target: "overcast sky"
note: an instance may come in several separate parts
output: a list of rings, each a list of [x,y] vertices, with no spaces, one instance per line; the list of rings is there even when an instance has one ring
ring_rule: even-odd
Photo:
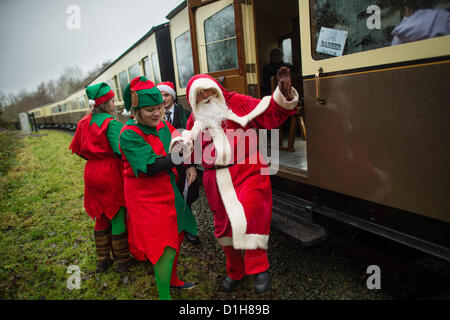
[[[79,66],[84,73],[107,60],[114,60],[153,27],[167,21],[164,17],[183,1],[179,0],[165,0],[161,1],[151,0],[71,0],[0,0],[0,36],[1,52],[0,65],[1,69],[0,78],[0,90],[6,94],[18,92],[20,89],[35,90],[40,83],[59,78],[65,66]],[[70,5],[77,5],[80,10],[80,29],[68,30],[67,21],[74,22],[72,14],[65,13]]]

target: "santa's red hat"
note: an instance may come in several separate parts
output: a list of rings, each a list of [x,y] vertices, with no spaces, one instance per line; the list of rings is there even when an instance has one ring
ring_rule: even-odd
[[[186,90],[186,95],[189,103],[195,115],[197,110],[196,105],[196,99],[197,95],[200,90],[209,89],[214,89],[218,94],[219,99],[222,103],[226,103],[227,99],[233,94],[226,90],[216,79],[211,76],[207,74],[200,74],[192,77],[188,83]]]
[[[167,82],[162,82],[157,85],[157,88],[162,92],[166,92],[170,94],[175,100],[176,98],[175,87],[173,83],[169,81],[165,81]]]

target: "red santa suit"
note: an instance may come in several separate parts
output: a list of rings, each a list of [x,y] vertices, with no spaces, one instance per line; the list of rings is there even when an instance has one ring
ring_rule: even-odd
[[[228,275],[235,280],[239,280],[246,274],[255,274],[268,270],[269,266],[266,252],[268,244],[272,210],[272,197],[270,176],[261,174],[261,169],[268,168],[257,147],[256,129],[273,129],[278,127],[290,116],[295,114],[295,108],[298,103],[298,92],[291,87],[292,101],[286,100],[278,87],[270,98],[270,96],[259,99],[226,90],[213,78],[208,75],[196,75],[189,82],[187,88],[187,96],[193,112],[187,123],[187,131],[182,134],[185,138],[190,137],[194,142],[193,162],[198,155],[195,149],[200,142],[202,146],[202,164],[206,169],[203,175],[203,182],[210,207],[214,215],[215,236],[226,253]],[[218,128],[204,128],[203,124],[195,120],[195,114],[199,112],[196,100],[199,90],[214,88],[218,93],[220,101],[226,103],[229,112]],[[245,250],[244,259],[238,250]],[[251,143],[247,142],[250,136],[254,137]]]

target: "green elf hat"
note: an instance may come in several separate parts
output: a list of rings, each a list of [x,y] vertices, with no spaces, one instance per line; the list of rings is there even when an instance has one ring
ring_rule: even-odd
[[[86,87],[86,93],[89,100],[89,105],[93,106],[97,106],[105,102],[114,97],[114,93],[108,84],[104,82],[101,82],[101,83]]]
[[[135,110],[143,107],[159,105],[163,103],[163,99],[161,94],[159,90],[152,81],[143,76],[140,76],[133,79],[126,87],[124,91],[123,96],[125,110],[123,114],[129,114],[132,107],[134,111]]]

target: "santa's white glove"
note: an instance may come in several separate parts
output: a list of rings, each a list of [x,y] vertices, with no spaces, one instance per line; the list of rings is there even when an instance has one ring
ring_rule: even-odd
[[[191,137],[191,132],[187,130],[184,130],[181,136],[174,137],[171,142],[169,148],[169,153],[175,152],[180,153],[182,153],[184,158],[188,158],[192,152],[193,148],[193,145]]]

